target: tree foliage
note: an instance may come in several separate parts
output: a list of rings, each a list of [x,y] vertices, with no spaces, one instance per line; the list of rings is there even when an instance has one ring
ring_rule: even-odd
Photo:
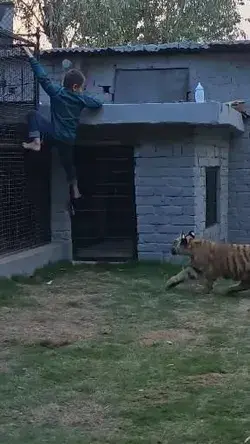
[[[228,39],[232,39],[242,35],[239,29],[240,15],[237,7],[243,1],[235,0],[16,0],[17,13],[27,29],[31,29],[36,26],[40,27],[53,47],[66,47],[74,45],[103,46],[140,43],[157,43],[189,40],[198,41],[206,41]]]

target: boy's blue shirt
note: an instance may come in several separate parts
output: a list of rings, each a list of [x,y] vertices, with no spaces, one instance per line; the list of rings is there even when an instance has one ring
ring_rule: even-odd
[[[79,121],[81,112],[85,107],[95,109],[102,107],[102,102],[96,98],[91,97],[88,93],[77,93],[69,90],[58,84],[52,83],[44,69],[36,59],[33,57],[29,60],[34,73],[45,92],[49,95],[51,104],[51,121],[53,126],[55,139],[63,141],[67,143],[71,143],[75,141],[77,128]]]

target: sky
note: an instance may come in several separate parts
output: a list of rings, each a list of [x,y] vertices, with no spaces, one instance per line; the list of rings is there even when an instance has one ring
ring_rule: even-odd
[[[240,7],[240,12],[242,16],[242,20],[241,27],[245,32],[247,36],[248,39],[250,39],[250,23],[245,20],[245,19],[249,17],[250,19],[250,1],[248,1],[246,5]]]

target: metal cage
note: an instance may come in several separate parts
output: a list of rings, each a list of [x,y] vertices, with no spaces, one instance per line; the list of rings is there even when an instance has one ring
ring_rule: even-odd
[[[0,254],[16,251],[45,244],[50,241],[50,151],[44,150],[40,153],[24,152],[21,142],[27,138],[26,116],[28,112],[38,106],[39,100],[39,89],[23,47],[27,46],[33,50],[39,58],[39,31],[35,35],[25,36],[19,36],[0,28],[0,191],[1,195],[0,202]]]

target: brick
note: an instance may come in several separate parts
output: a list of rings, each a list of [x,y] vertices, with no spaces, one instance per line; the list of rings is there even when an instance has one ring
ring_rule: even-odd
[[[137,198],[139,196],[153,196],[154,192],[152,188],[153,187],[147,186],[139,186],[141,187],[136,187],[136,194]]]
[[[136,186],[149,186],[149,185],[157,187],[177,187],[175,188],[181,187],[186,188],[190,183],[191,187],[193,185],[192,180],[183,178],[173,177],[169,177],[169,175],[165,175],[167,176],[147,177],[136,176],[135,181]]]
[[[153,205],[149,206],[151,205],[146,206],[148,205],[138,205],[137,208],[137,214],[143,215],[146,214],[144,215],[151,214],[155,214],[155,210]]]
[[[178,235],[179,231],[177,230],[179,229],[175,227],[177,226],[172,226],[168,225],[161,223],[163,224],[157,224],[159,225],[155,226],[155,231],[156,231],[165,235],[169,235],[172,239],[173,238],[173,234],[176,235],[174,234]]]
[[[153,187],[153,191],[154,195],[158,195],[162,196],[162,194],[166,196],[167,197],[177,197],[182,195],[183,193],[183,191],[182,187],[179,187],[163,186],[161,187]]]
[[[151,158],[153,157],[149,158],[144,157],[136,158],[136,165],[137,167],[146,168],[150,168],[150,169],[159,167],[160,168],[164,167],[171,168],[192,168],[194,164],[193,158],[190,156],[191,157],[186,156],[182,156],[179,158],[174,158],[162,156],[161,157]]]
[[[182,214],[183,214],[183,209],[181,206],[165,205],[167,206],[163,206],[155,207],[155,214],[159,215],[168,216],[176,215],[178,216]]]
[[[138,259],[141,261],[162,261],[163,259],[163,253],[159,252],[138,252]]]
[[[171,224],[172,220],[172,217],[168,215],[168,216],[159,215],[155,214],[149,214],[141,215],[139,211],[139,209],[137,209],[137,215],[139,223],[150,224],[156,225],[165,224]]]
[[[194,224],[194,217],[192,216],[181,215],[179,216],[175,218],[177,219],[172,218],[172,224],[174,225],[175,223],[181,226],[185,226]]]
[[[195,209],[194,205],[190,206],[192,205],[183,205],[182,210],[182,214],[185,216],[195,216]]]
[[[138,246],[137,248],[138,252],[147,252],[158,253],[160,251],[159,248],[159,244],[157,243],[142,243],[138,242]]]
[[[184,198],[193,196],[191,197],[193,197],[195,192],[195,188],[194,186],[190,187],[192,186],[188,187],[183,187],[181,190],[180,195]]]
[[[150,234],[155,232],[155,226],[152,224],[137,223],[137,227],[138,231],[140,234],[140,235],[144,233],[150,233]]]
[[[168,241],[166,233],[161,233],[163,234],[158,233],[154,233],[150,234],[146,233],[148,234],[140,234],[139,239],[140,244],[144,244],[147,245],[148,243],[151,244],[159,244],[162,246],[165,244],[170,245],[166,242]]]
[[[148,146],[146,147],[142,147],[138,149],[136,153],[137,157],[161,157],[164,155],[164,157],[171,157],[172,155],[172,151],[171,147],[166,148],[166,150],[164,150],[164,154],[163,153],[163,149],[152,146]]]
[[[192,207],[194,204],[194,198],[192,197],[185,197],[185,199],[182,198],[184,197],[175,196],[177,197],[168,197],[169,206],[170,205],[177,205],[177,206],[181,205],[187,207]]]
[[[154,195],[150,196],[137,196],[136,199],[136,203],[138,206],[142,205],[146,205],[146,204],[150,205],[159,206],[164,205],[171,204],[169,201],[170,198],[166,196],[165,197],[163,193],[161,196]]]

